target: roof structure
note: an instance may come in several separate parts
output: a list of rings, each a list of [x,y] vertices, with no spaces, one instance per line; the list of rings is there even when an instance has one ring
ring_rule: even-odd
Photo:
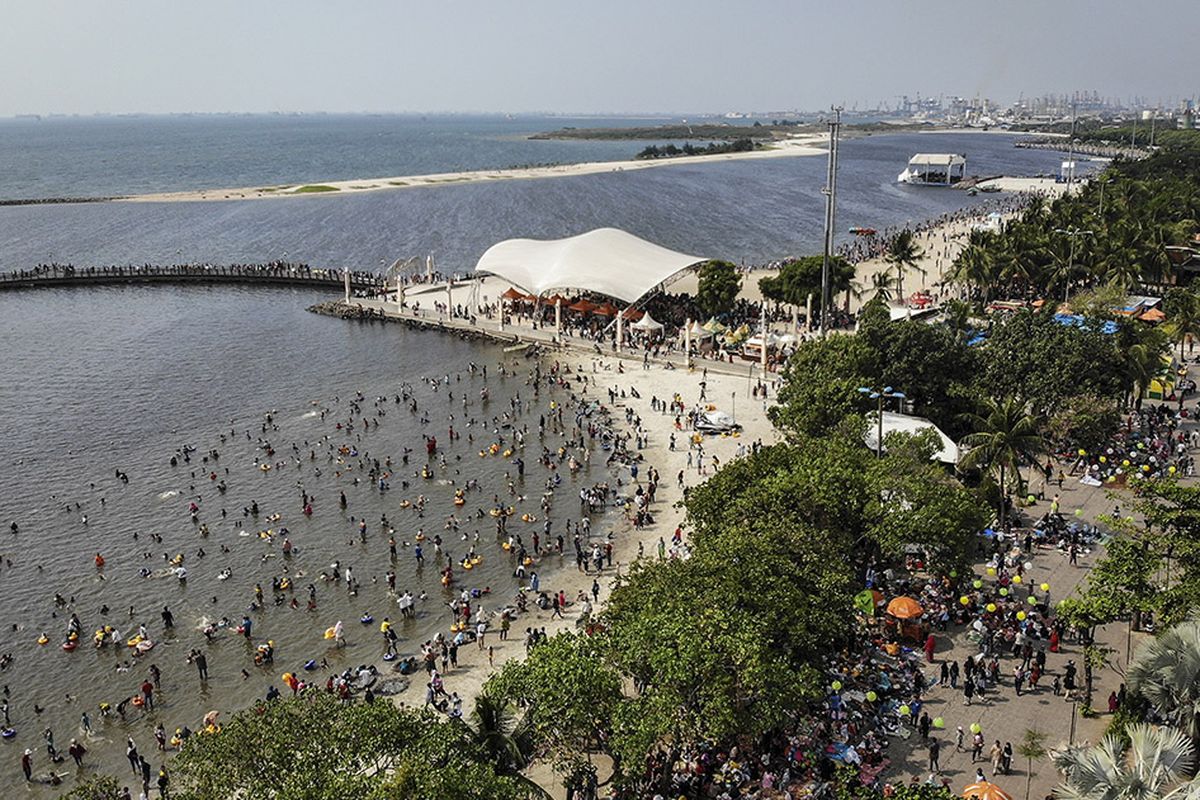
[[[959,448],[947,435],[930,420],[920,417],[892,412],[883,411],[883,433],[885,440],[889,433],[896,431],[912,434],[916,434],[926,429],[934,429],[941,442],[941,447],[933,456],[937,461],[948,464],[957,464],[959,456]],[[864,443],[871,449],[876,449],[878,441],[878,420],[874,411],[868,415],[869,424],[864,435]]]
[[[926,153],[919,153],[912,156],[908,162],[910,166],[953,166],[965,165],[967,159],[963,156],[958,154]]]
[[[487,250],[476,265],[475,273],[495,275],[532,294],[543,296],[557,290],[568,290],[592,292],[631,304],[681,273],[709,259],[705,257],[676,252],[617,229],[601,228],[577,236],[554,240],[512,239],[497,243]]]

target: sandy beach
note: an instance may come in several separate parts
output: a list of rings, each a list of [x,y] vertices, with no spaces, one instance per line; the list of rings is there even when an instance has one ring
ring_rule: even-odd
[[[684,164],[710,163],[723,161],[820,155],[826,152],[825,145],[828,137],[822,134],[807,134],[773,142],[768,149],[713,155],[684,156],[659,159],[592,162],[512,169],[503,169],[355,179],[298,184],[143,194],[119,198],[118,202],[190,202],[307,197],[335,197],[374,191],[423,188],[504,180],[527,180],[588,175],[600,173],[637,170]],[[631,142],[631,150],[638,143]]]

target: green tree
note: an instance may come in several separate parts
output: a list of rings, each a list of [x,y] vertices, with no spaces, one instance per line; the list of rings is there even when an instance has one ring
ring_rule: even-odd
[[[1025,729],[1021,743],[1017,746],[1017,754],[1027,760],[1027,765],[1025,795],[1025,800],[1029,800],[1032,778],[1034,777],[1033,764],[1046,756],[1048,752],[1046,746],[1047,734],[1035,729]]]
[[[231,718],[218,733],[191,736],[175,760],[179,796],[191,800],[215,800],[236,797],[251,800],[332,800],[336,798],[447,797],[467,796],[511,800],[536,796],[526,785],[498,774],[463,725],[446,722],[431,712],[406,710],[385,702],[345,706],[328,693],[312,692],[288,699],[262,703]]]
[[[764,277],[759,280],[759,288],[765,298],[780,303],[801,307],[806,307],[810,295],[814,300],[814,308],[819,310],[822,281],[823,256],[808,256],[784,261],[777,275]],[[839,294],[851,290],[855,276],[855,267],[839,255],[831,258],[829,278],[830,301]]]
[[[741,288],[741,276],[737,267],[729,261],[710,260],[700,267],[698,279],[697,304],[706,315],[712,316],[724,313],[731,310]]]
[[[856,336],[832,335],[825,338],[801,342],[788,361],[784,374],[784,384],[778,395],[778,404],[767,412],[775,426],[793,435],[821,435],[838,426],[849,414],[868,411],[868,405],[857,391],[857,387],[871,384],[876,372],[873,355],[865,341]]]
[[[1021,463],[1035,463],[1045,449],[1044,440],[1041,433],[1042,419],[1029,413],[1027,407],[1011,398],[999,402],[988,399],[982,404],[980,413],[969,415],[968,421],[975,432],[965,438],[962,443],[968,448],[959,461],[962,469],[979,469],[982,473],[998,472],[1001,496],[998,520],[1003,528],[1006,524],[1006,496],[1008,489],[1007,478],[1012,477],[1020,488],[1021,481],[1019,470]]]
[[[603,659],[600,639],[564,631],[538,644],[524,660],[510,660],[485,686],[486,693],[499,701],[516,703],[528,708],[528,731],[537,755],[549,758],[560,772],[568,774],[594,751],[608,752],[614,714],[622,699],[620,676]]]
[[[1194,744],[1200,742],[1200,620],[1194,619],[1174,625],[1159,637],[1141,647],[1127,674],[1131,691],[1147,701],[1170,722],[1186,733]]]
[[[69,792],[62,796],[62,800],[121,800],[123,788],[122,783],[112,776],[96,774],[77,783]]]
[[[903,279],[906,272],[913,269],[919,270],[923,276],[926,271],[920,268],[920,260],[924,257],[924,252],[916,243],[915,238],[910,230],[906,229],[896,235],[888,244],[885,259],[895,271],[897,293],[900,299],[904,299]]]

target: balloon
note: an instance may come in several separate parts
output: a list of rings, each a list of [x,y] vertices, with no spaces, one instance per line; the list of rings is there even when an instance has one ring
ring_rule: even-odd
[[[1078,451],[1078,456],[1083,457],[1087,455],[1087,451],[1084,449],[1080,448]]]
[[[1023,565],[1024,571],[1028,571],[1032,569],[1032,565],[1031,561],[1026,561]]]
[[[1176,472],[1176,467],[1171,465],[1168,469],[1169,474],[1174,475]]]
[[[997,606],[993,603],[987,603],[986,609],[989,613],[996,612]]]
[[[866,693],[866,697],[867,701],[871,702],[875,702],[878,698],[878,694],[873,690]]]
[[[1043,592],[1047,592],[1051,589],[1049,583],[1047,583],[1043,582],[1040,586],[1040,588]]]
[[[964,595],[959,598],[959,603],[965,606],[970,604],[970,600],[969,596]]]
[[[978,589],[982,588],[983,584],[982,579],[975,579],[972,584],[974,588]]]
[[[909,716],[911,712],[910,706],[906,704],[899,706],[898,710],[899,714],[903,716]]]
[[[1083,510],[1081,509],[1076,509],[1074,513],[1076,517],[1082,517],[1083,515]]]
[[[940,717],[935,717],[932,721],[932,725],[934,728],[941,729],[945,727],[945,722],[943,718],[939,716]]]
[[[1142,465],[1142,471],[1147,473],[1150,471],[1150,467],[1147,463],[1147,465]]]
[[[1027,618],[1027,614],[1023,611],[1018,611],[1016,616],[1019,621],[1023,621]]]
[[[1100,463],[1107,463],[1107,457],[1102,455],[1099,458]]]
[[[996,575],[996,569],[993,567],[987,567],[986,571],[987,575],[992,576]]]
[[[951,570],[948,575],[952,578],[957,578],[958,574],[957,570]]]
[[[1003,587],[999,589],[999,593],[1001,597],[1006,597],[1009,593],[1008,589]]]
[[[1030,493],[1027,497],[1027,503],[1031,505],[1035,503],[1036,499],[1034,495]]]
[[[1014,575],[1012,578],[1012,582],[1015,584],[1021,584],[1023,579],[1020,575]]]
[[[1027,598],[1028,605],[1036,605],[1037,601],[1035,597],[1031,595]]]
[[[831,687],[835,692],[839,691],[843,688],[843,684],[838,680],[834,680],[831,685]]]
[[[1128,459],[1124,459],[1122,462],[1122,466],[1128,468],[1131,464],[1131,463]]]
[[[982,729],[980,723],[971,723],[970,727],[971,733],[980,733]]]

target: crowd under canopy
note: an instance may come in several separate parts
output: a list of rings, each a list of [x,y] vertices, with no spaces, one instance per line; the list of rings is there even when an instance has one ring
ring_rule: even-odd
[[[511,239],[496,243],[484,253],[474,269],[477,275],[493,275],[538,298],[545,297],[556,291],[593,293],[631,305],[709,258],[674,251],[615,228],[600,228],[574,236],[555,240]]]

